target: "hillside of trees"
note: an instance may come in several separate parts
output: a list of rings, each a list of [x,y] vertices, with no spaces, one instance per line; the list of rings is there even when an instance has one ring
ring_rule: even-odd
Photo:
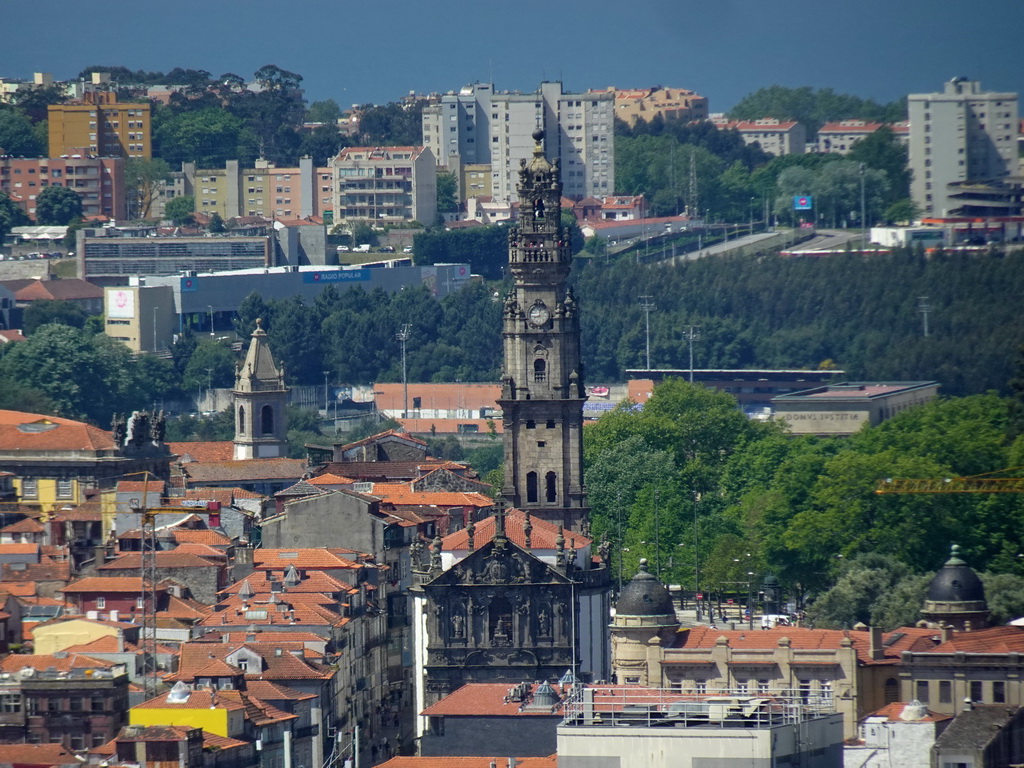
[[[673,378],[659,386],[641,412],[623,406],[584,428],[586,477],[595,533],[614,541],[615,568],[620,558],[627,579],[644,556],[665,581],[693,590],[698,574],[702,591],[736,590],[753,574],[754,590],[768,572],[777,576],[788,594],[798,600],[817,595],[809,614],[818,626],[848,627],[861,620],[890,628],[917,621],[927,579],[948,558],[951,544],[958,544],[969,564],[991,574],[985,580],[1002,619],[1024,614],[1024,499],[1018,494],[874,495],[878,482],[887,477],[945,477],[983,473],[1024,464],[1024,437],[1011,438],[1011,401],[992,394],[939,399],[844,439],[785,436],[780,425],[750,421],[736,408],[733,397]]]

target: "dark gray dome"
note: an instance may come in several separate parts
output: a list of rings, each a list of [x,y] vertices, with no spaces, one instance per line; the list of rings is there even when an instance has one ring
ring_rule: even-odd
[[[646,559],[641,559],[637,575],[624,587],[616,604],[616,614],[620,616],[676,616],[671,598],[665,586],[658,581],[656,577],[648,572]]]
[[[959,556],[959,548],[956,544],[952,546],[950,558],[930,582],[926,600],[939,603],[985,602],[985,596],[983,583],[974,570],[967,565]]]

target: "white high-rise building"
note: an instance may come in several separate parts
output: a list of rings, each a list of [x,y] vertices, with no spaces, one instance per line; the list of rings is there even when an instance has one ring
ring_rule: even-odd
[[[911,195],[922,216],[950,216],[963,204],[952,197],[947,185],[968,180],[997,180],[1017,172],[1018,95],[1014,93],[983,92],[978,81],[956,78],[946,83],[943,93],[911,94],[907,97],[910,128],[909,157],[912,174]]]
[[[492,84],[475,84],[443,96],[423,110],[423,142],[435,152],[440,167],[474,164],[491,164],[493,197],[499,201],[515,201],[520,161],[531,157],[535,142],[531,135],[540,127],[545,133],[545,154],[549,160],[559,159],[565,196],[576,199],[614,194],[614,92],[565,93],[560,82],[544,82],[535,93],[495,92]],[[457,163],[450,158],[459,155]]]

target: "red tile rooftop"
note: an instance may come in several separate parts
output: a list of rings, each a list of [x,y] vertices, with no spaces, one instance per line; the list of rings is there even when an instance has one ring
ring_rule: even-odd
[[[427,716],[455,716],[459,715],[478,716],[551,716],[561,710],[560,704],[554,714],[550,709],[532,710],[523,707],[521,699],[511,699],[507,696],[514,685],[506,683],[472,683],[464,685],[441,700],[423,710],[420,714]],[[537,685],[533,684],[528,687],[531,696]],[[527,703],[533,699],[527,698]]]

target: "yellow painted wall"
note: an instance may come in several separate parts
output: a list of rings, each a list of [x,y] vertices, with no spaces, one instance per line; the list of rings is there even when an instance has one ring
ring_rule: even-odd
[[[41,625],[33,628],[33,634],[35,653],[40,654],[51,654],[62,651],[71,646],[89,643],[104,637],[118,635],[118,630],[112,627],[101,625],[94,622],[73,620],[51,625]]]
[[[129,724],[147,726],[187,726],[201,729],[220,736],[229,737],[228,718],[228,711],[222,708],[210,709],[168,708],[164,709],[154,708],[141,708],[137,707],[129,710]]]
[[[23,492],[23,481],[22,477],[15,477],[14,482],[14,487],[18,503],[35,506],[44,511],[50,511],[66,505],[77,505],[82,503],[80,483],[76,480],[72,479],[72,492],[70,497],[57,498],[58,481],[54,478],[36,478],[36,485],[37,493],[33,496],[25,496]]]

